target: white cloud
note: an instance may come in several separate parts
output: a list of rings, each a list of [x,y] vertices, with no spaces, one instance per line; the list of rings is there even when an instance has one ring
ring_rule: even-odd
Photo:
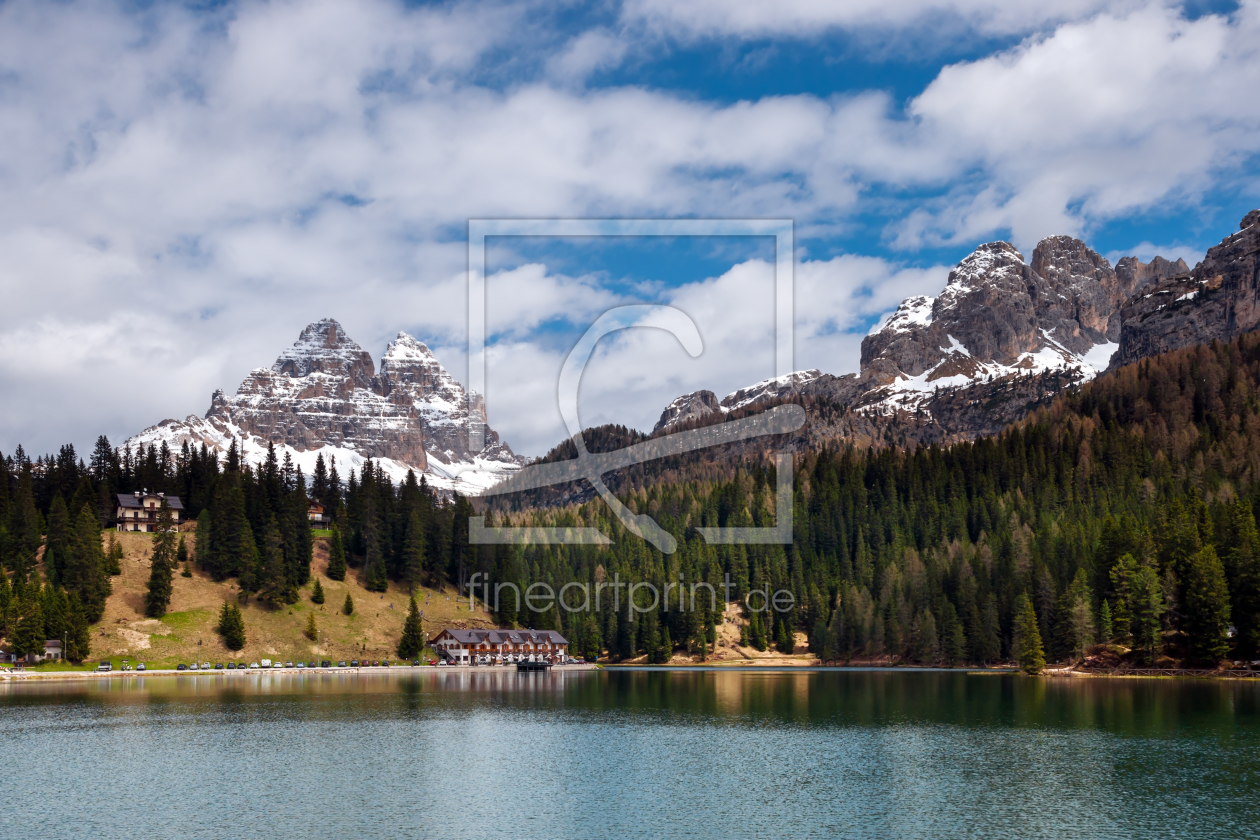
[[[1048,234],[1083,232],[1093,220],[1111,218],[1170,199],[1191,201],[1215,184],[1219,174],[1260,151],[1260,98],[1243,93],[1260,85],[1260,3],[1249,0],[1232,17],[1206,16],[1192,21],[1156,4],[1124,16],[1105,15],[1060,27],[1050,36],[1032,39],[1013,50],[970,63],[946,67],[908,109],[922,133],[960,162],[986,172],[985,187],[977,192],[958,191],[894,227],[903,248],[944,241],[972,241],[1009,226],[1018,245],[1026,248]]]
[[[686,311],[698,327],[705,347],[699,356],[692,359],[673,336],[656,329],[634,329],[617,332],[603,339],[584,371],[580,393],[580,417],[586,427],[614,423],[650,431],[666,404],[681,394],[704,388],[721,396],[774,374],[774,270],[765,260],[751,260],[737,264],[719,276],[664,290],[656,300]],[[834,374],[856,370],[858,351],[866,323],[912,294],[937,294],[944,286],[948,269],[942,266],[925,269],[903,268],[878,258],[844,255],[824,261],[802,261],[795,266],[796,369],[815,367]],[[540,454],[567,437],[557,406],[556,382],[566,353],[544,349],[532,342],[502,342],[488,352],[487,401],[492,424],[520,453]],[[564,289],[566,280],[557,277],[548,285],[538,274],[544,267],[530,265],[531,287]],[[591,307],[580,330],[602,310]]]
[[[887,236],[901,246],[978,241],[1010,227],[1024,248],[1045,234],[1086,231],[1100,220],[1171,202],[1192,203],[1257,151],[1257,2],[1247,0],[1233,16],[1187,20],[1159,5],[1089,16],[1098,7],[1086,0],[1045,13],[1030,4],[932,3],[787,4],[772,23],[753,4],[731,6],[721,32],[775,36],[874,22],[893,27],[945,12],[997,31],[1047,30],[1003,54],[945,69],[906,109],[881,91],[834,97],[781,96],[729,103],[635,87],[589,90],[576,83],[633,50],[634,27],[547,36],[563,46],[550,63],[539,56],[529,5],[465,2],[415,9],[387,0],[348,3],[246,0],[202,14],[168,3],[143,6],[94,0],[53,4],[21,0],[0,5],[0,345],[0,383],[9,415],[0,425],[0,450],[122,436],[162,418],[203,410],[213,387],[234,387],[248,369],[268,362],[312,319],[334,316],[375,356],[399,328],[442,348],[463,348],[465,223],[469,217],[793,216],[810,235],[844,226],[880,187],[879,210],[896,217]],[[800,266],[800,334],[797,365],[852,370],[863,321],[936,276],[852,256]],[[678,298],[708,319],[706,341],[727,356],[672,373],[683,358],[676,346],[641,338],[644,367],[629,369],[630,397],[607,404],[638,424],[661,407],[652,388],[724,390],[767,375],[741,346],[704,295],[734,294],[756,273],[750,264]],[[570,309],[586,316],[611,298],[592,278],[553,276],[534,267],[535,289],[490,312],[508,347],[527,345],[533,327]],[[141,347],[161,387],[140,395],[121,387],[128,364],[110,348]],[[492,56],[518,51],[533,68],[500,88],[479,82]],[[58,364],[18,350],[24,341],[41,353],[67,341],[93,363]],[[717,6],[703,2],[678,11],[703,32]],[[522,374],[551,357],[538,347],[514,352]],[[631,3],[626,14],[645,20],[663,7]],[[902,189],[922,197],[910,213]],[[56,415],[64,424],[23,420]]]
[[[628,22],[643,23],[658,30],[687,37],[736,36],[746,38],[761,38],[777,36],[814,37],[831,29],[896,28],[924,25],[939,26],[949,22],[989,34],[1024,33],[1050,24],[1081,18],[1103,9],[1133,7],[1136,3],[1115,0],[1065,0],[1053,4],[1031,0],[844,0],[780,0],[771,4],[754,0],[692,0],[686,4],[664,0],[628,0],[623,7],[623,19]]]

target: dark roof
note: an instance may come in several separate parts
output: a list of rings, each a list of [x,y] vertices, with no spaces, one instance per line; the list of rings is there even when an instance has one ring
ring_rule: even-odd
[[[548,641],[554,644],[568,644],[567,640],[556,631],[546,630],[488,630],[445,628],[442,632],[450,634],[454,639],[462,644],[476,644],[486,641],[498,644],[509,642],[513,644],[520,644],[525,642],[538,643]]]
[[[133,494],[123,494],[119,493],[117,497],[118,506],[123,508],[138,509],[143,509],[143,499],[154,498],[160,498],[155,494],[151,494],[141,497],[137,497]],[[173,510],[184,510],[183,506],[178,496],[173,496],[167,495],[165,499],[169,507]]]

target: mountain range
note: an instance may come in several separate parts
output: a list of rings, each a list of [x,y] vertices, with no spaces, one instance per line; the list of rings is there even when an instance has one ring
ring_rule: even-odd
[[[265,460],[269,444],[274,444],[281,459],[287,453],[309,476],[319,455],[337,464],[344,477],[347,467],[357,470],[370,457],[395,481],[402,481],[411,469],[437,489],[472,494],[498,482],[524,462],[486,425],[483,447],[474,452],[468,446],[469,394],[453,379],[425,344],[402,332],[387,346],[377,374],[371,356],[349,337],[334,319],[325,319],[306,326],[293,346],[283,351],[271,366],[250,371],[233,396],[215,390],[205,417],[191,415],[182,420],[167,419],[130,438],[125,445],[135,447],[166,444],[176,452],[185,442],[224,453],[234,440],[245,461],[256,464]],[[484,402],[474,395],[470,411],[479,422],[486,422]]]
[[[1183,260],[1123,258],[1114,266],[1079,239],[1060,235],[1040,241],[1029,260],[1007,241],[982,244],[950,272],[945,289],[936,297],[911,296],[878,323],[862,341],[859,373],[837,376],[810,369],[741,389],[720,400],[709,390],[679,396],[664,409],[653,431],[657,434],[695,423],[711,422],[737,409],[801,398],[821,399],[872,415],[914,416],[912,437],[924,442],[945,442],[995,432],[1060,391],[1146,357],[1214,339],[1225,340],[1260,326],[1260,210],[1247,214],[1236,232],[1211,249],[1192,271]]]
[[[1007,241],[982,244],[951,271],[944,289],[937,297],[911,296],[878,323],[862,341],[859,373],[838,376],[811,369],[756,383],[720,398],[705,389],[679,396],[664,409],[651,435],[712,423],[790,399],[810,404],[809,423],[796,437],[804,445],[836,440],[859,445],[945,443],[995,432],[1057,395],[1102,373],[1157,354],[1216,339],[1226,340],[1260,327],[1260,210],[1256,210],[1191,270],[1183,260],[1122,258],[1115,266],[1079,239],[1059,235],[1040,241],[1029,260]],[[270,442],[309,473],[318,455],[356,469],[371,457],[396,481],[413,469],[438,489],[475,494],[508,478],[526,462],[486,425],[485,446],[473,453],[467,445],[470,397],[423,343],[402,332],[388,345],[377,372],[369,354],[347,336],[337,321],[327,319],[309,325],[270,367],[252,370],[231,397],[217,390],[205,416],[163,421],[126,441],[130,446],[203,444],[222,453],[235,440],[246,461],[260,463]],[[486,422],[484,403],[474,395],[470,410],[475,421]],[[545,459],[564,457],[562,445]],[[603,436],[621,442],[620,433]]]

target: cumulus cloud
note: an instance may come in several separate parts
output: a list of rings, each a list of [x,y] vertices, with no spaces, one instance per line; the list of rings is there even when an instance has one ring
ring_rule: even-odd
[[[54,4],[18,0],[0,6],[0,348],[0,388],[6,395],[0,450],[88,441],[101,430],[118,439],[162,418],[203,410],[213,387],[234,387],[249,369],[269,362],[310,320],[333,315],[375,356],[399,328],[430,342],[457,376],[463,370],[465,231],[467,218],[751,216],[796,218],[799,230],[820,238],[874,206],[889,222],[885,241],[905,250],[992,238],[1010,231],[1024,248],[1045,234],[1085,232],[1100,220],[1170,202],[1192,205],[1257,152],[1256,51],[1260,2],[1246,0],[1233,15],[1188,19],[1164,5],[1100,6],[1081,0],[1046,13],[1037,5],[986,2],[787,3],[774,24],[758,4],[724,4],[725,24],[704,1],[670,12],[645,0],[625,5],[626,20],[657,20],[714,37],[789,37],[881,21],[891,26],[946,12],[1000,32],[1033,32],[1018,48],[948,68],[906,105],[877,90],[839,96],[774,96],[731,102],[634,86],[591,88],[580,83],[624,57],[645,26],[538,34],[536,9],[525,3],[461,2],[416,8],[390,1],[246,0],[201,11],[178,5],[83,0]],[[608,419],[650,425],[661,401],[701,386],[722,392],[770,374],[751,346],[760,328],[708,309],[707,296],[737,295],[758,273],[749,263],[676,298],[705,317],[706,343],[727,355],[664,376],[685,360],[677,347],[647,336],[617,339],[655,365],[591,381],[592,419],[603,387],[609,396]],[[872,256],[850,256],[799,265],[797,366],[851,371],[862,326],[904,293],[927,291],[938,274]],[[519,375],[557,361],[538,332],[565,305],[585,318],[612,298],[596,280],[524,267],[500,278],[530,289],[489,312],[505,358],[520,360]],[[130,388],[120,346],[140,355],[158,387]]]
[[[775,36],[816,37],[830,29],[894,28],[951,23],[989,34],[1021,34],[1053,23],[1078,19],[1105,8],[1130,7],[1137,3],[1109,0],[1070,0],[1050,4],[1033,0],[848,0],[839,3],[828,0],[781,0],[772,4],[753,0],[694,0],[685,4],[663,0],[629,0],[623,6],[623,19],[684,37],[737,36],[743,38],[761,38]]]
[[[774,375],[774,267],[761,259],[738,263],[721,275],[663,290],[650,301],[675,306],[692,318],[705,345],[699,357],[690,357],[672,335],[656,329],[628,329],[604,337],[585,369],[580,390],[580,414],[584,426],[618,423],[650,431],[663,408],[678,395],[705,388],[721,396]],[[835,374],[856,370],[860,343],[870,321],[909,295],[938,293],[945,285],[948,267],[908,268],[877,258],[843,254],[832,259],[800,262],[794,267],[795,337],[795,369],[815,367]],[[568,348],[519,341],[501,341],[487,352],[487,402],[493,424],[518,451],[539,455],[567,436],[557,406],[556,382]],[[583,300],[592,305],[586,312],[582,330],[605,308],[628,300],[606,301],[578,292],[571,311],[581,311]],[[565,278],[546,279],[545,266],[527,265],[530,282],[562,291],[573,282]],[[493,307],[494,294],[488,293],[488,306]]]
[[[1034,38],[1016,48],[981,60],[947,67],[908,107],[920,130],[959,162],[987,173],[982,190],[957,189],[894,226],[898,245],[908,248],[953,241],[973,241],[996,230],[1011,229],[1016,243],[1025,248],[1046,235],[1083,232],[1092,220],[1111,218],[1169,200],[1195,201],[1216,184],[1220,174],[1260,152],[1260,98],[1244,94],[1260,84],[1260,3],[1250,0],[1230,17],[1214,15],[1188,20],[1176,10],[1153,5],[1122,16],[1103,14],[1087,21],[1062,25],[1049,36]]]

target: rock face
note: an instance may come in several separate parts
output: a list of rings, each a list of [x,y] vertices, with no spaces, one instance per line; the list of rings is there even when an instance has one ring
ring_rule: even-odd
[[[1126,302],[1121,313],[1123,324],[1119,350],[1112,362],[1112,367],[1119,367],[1153,355],[1216,339],[1227,340],[1260,327],[1260,210],[1253,210],[1242,220],[1239,230],[1208,251],[1204,259],[1191,271],[1166,274]]]
[[[665,408],[653,430],[654,433],[665,429],[684,424],[721,412],[722,408],[713,392],[708,390],[701,390],[676,398]]]
[[[182,421],[166,420],[127,441],[129,445],[142,446],[163,441],[176,450],[184,441],[225,452],[234,440],[247,460],[260,460],[270,443],[287,452],[309,473],[318,454],[357,466],[369,458],[376,460],[397,480],[409,469],[428,474],[429,483],[470,493],[498,481],[502,474],[519,467],[521,460],[487,428],[484,448],[474,453],[467,448],[468,394],[446,371],[425,345],[403,332],[389,344],[377,374],[370,355],[348,337],[336,320],[326,319],[306,326],[293,346],[282,352],[271,367],[252,370],[231,398],[216,390],[205,418],[191,416]],[[476,400],[474,410],[477,421],[484,422],[484,407]]]
[[[666,407],[653,430],[653,434],[717,414],[722,414],[759,403],[772,401],[800,393],[811,383],[824,376],[818,369],[795,372],[782,377],[768,379],[729,394],[719,402],[712,391],[701,390],[678,397]]]
[[[1107,260],[1076,239],[1059,235],[1040,241],[1029,264],[1009,242],[984,243],[950,272],[946,287],[938,297],[912,297],[903,302],[887,321],[880,324],[863,340],[859,384],[863,402],[882,394],[877,402],[888,408],[917,409],[939,389],[966,387],[993,379],[1063,370],[1085,380],[1105,369],[1121,335],[1120,307],[1132,292],[1153,280],[1156,272],[1131,259],[1123,273],[1116,273]]]
[[[1081,383],[1107,368],[1127,328],[1121,311],[1132,294],[1186,270],[1185,263],[1156,257],[1149,264],[1127,256],[1113,269],[1109,262],[1078,239],[1057,235],[1040,241],[1029,262],[1008,242],[983,243],[950,272],[946,286],[937,297],[918,296],[907,299],[863,339],[859,374],[836,376],[810,371],[739,390],[713,405],[711,392],[702,391],[680,397],[663,413],[654,433],[700,417],[798,395],[876,413],[911,412],[930,419],[926,425],[916,422],[917,439],[947,440],[991,432],[1020,417],[1031,406],[1044,403],[1064,388]]]

